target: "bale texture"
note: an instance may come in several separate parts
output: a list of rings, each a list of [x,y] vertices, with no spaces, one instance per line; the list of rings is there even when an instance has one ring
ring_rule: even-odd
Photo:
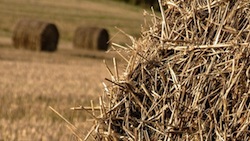
[[[90,27],[80,26],[75,31],[73,42],[74,47],[79,48],[90,50],[101,50],[105,51],[108,49],[109,43],[109,35],[107,30],[103,28],[94,27]]]
[[[25,19],[21,19],[16,25],[14,29],[13,36],[13,43],[15,48],[22,48],[31,50],[44,51],[56,51],[57,49],[58,42],[59,38],[59,33],[57,28],[55,24],[44,22],[35,20]]]
[[[250,36],[250,0],[235,0],[231,1],[223,0],[193,0],[187,1],[171,0],[165,0],[160,4],[161,10],[161,18],[151,13],[153,23],[142,31],[142,37],[127,48],[124,48],[124,52],[128,52],[130,57],[125,59],[128,63],[123,73],[119,76],[116,64],[114,61],[114,72],[109,68],[111,79],[105,79],[112,83],[105,87],[105,94],[100,99],[100,107],[99,105],[100,116],[95,116],[95,123],[90,133],[96,140],[132,140],[136,141],[175,140],[181,141],[214,140],[218,141],[225,140],[250,140],[250,44],[249,40]],[[82,109],[88,110],[85,106]]]

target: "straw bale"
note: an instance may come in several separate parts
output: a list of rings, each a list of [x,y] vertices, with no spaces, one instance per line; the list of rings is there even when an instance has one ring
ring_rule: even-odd
[[[232,1],[218,0],[195,0],[187,1],[171,0],[166,0],[160,3],[161,11],[161,17],[151,14],[153,21],[149,28],[142,29],[142,37],[132,43],[133,45],[123,49],[126,52],[131,56],[127,60],[127,67],[122,74],[118,75],[116,63],[114,60],[114,72],[108,67],[111,75],[111,79],[105,79],[111,84],[105,87],[105,94],[100,99],[100,116],[95,117],[95,124],[89,134],[93,136],[96,140],[140,140],[140,141],[163,140],[250,140],[250,44],[249,40],[250,4],[249,0],[236,0]],[[116,45],[118,48],[122,45]]]
[[[79,26],[75,31],[73,42],[74,47],[79,48],[81,48],[89,50],[101,50],[105,51],[108,49],[109,43],[109,35],[107,30],[103,28],[95,27],[91,27]]]
[[[21,19],[16,25],[14,29],[13,36],[13,43],[15,48],[22,48],[31,50],[44,51],[56,51],[59,38],[59,33],[57,28],[55,24],[36,20],[26,19]]]

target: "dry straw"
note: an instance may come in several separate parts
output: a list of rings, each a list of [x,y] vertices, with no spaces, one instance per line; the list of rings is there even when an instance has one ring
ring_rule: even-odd
[[[95,123],[87,138],[91,136],[97,140],[121,140],[142,141],[163,140],[161,141],[184,140],[250,140],[250,47],[249,43],[250,39],[250,4],[249,0],[192,0],[188,1],[172,0],[167,0],[160,2],[161,14],[160,18],[152,13],[152,24],[149,28],[142,31],[142,37],[124,51],[130,55],[125,72],[119,76],[116,68],[114,73],[109,70],[111,74],[110,85],[105,87],[106,92],[100,100],[100,116],[95,117]],[[81,106],[81,109],[89,110]],[[93,107],[92,110],[98,109]],[[118,65],[114,62],[114,66]]]
[[[103,28],[93,27],[91,27],[79,26],[75,31],[73,42],[74,47],[79,48],[81,48],[89,50],[101,50],[105,51],[108,49],[109,43],[109,35],[107,30]]]
[[[14,29],[13,36],[13,43],[15,48],[22,48],[31,50],[44,51],[56,51],[59,38],[59,33],[57,28],[55,24],[45,22],[36,20],[26,19],[21,19],[16,25]]]

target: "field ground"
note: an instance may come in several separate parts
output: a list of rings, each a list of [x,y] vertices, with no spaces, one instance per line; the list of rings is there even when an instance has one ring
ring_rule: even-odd
[[[1,19],[0,26],[0,102],[0,141],[53,141],[58,140],[62,141],[75,140],[74,135],[66,128],[66,122],[49,109],[50,105],[78,128],[79,135],[84,136],[91,126],[91,122],[86,121],[90,117],[85,111],[73,111],[69,108],[81,105],[89,106],[91,100],[98,104],[98,97],[103,94],[103,86],[104,78],[111,78],[102,60],[106,60],[108,65],[112,67],[112,58],[117,56],[117,54],[92,51],[79,50],[72,48],[71,42],[74,29],[78,24],[101,26],[101,25],[108,29],[113,37],[112,41],[123,44],[128,41],[122,34],[117,34],[117,29],[113,28],[116,26],[122,29],[127,33],[137,37],[140,33],[140,26],[143,22],[142,9],[111,1],[105,0],[71,0],[70,2],[67,0],[54,1],[46,0],[0,0],[0,15]],[[56,22],[60,30],[61,38],[58,51],[54,53],[42,52],[34,52],[20,49],[18,50],[13,47],[11,43],[12,30],[17,20],[23,18],[36,18]],[[118,57],[118,65],[122,68],[123,64]]]
[[[62,119],[49,109],[49,106],[53,107],[67,119],[84,131],[86,131],[85,122],[89,115],[83,111],[74,111],[70,110],[71,107],[83,105],[84,106],[90,106],[90,100],[94,100],[94,103],[98,104],[98,97],[103,94],[103,86],[104,78],[111,78],[102,60],[106,60],[107,64],[112,68],[112,56],[117,56],[112,53],[107,54],[103,52],[93,52],[64,48],[55,53],[35,52],[24,50],[19,50],[9,47],[0,47],[0,77],[1,75],[0,84],[0,101],[1,105],[0,110],[0,141],[19,140],[68,140],[72,138],[72,134],[69,130],[65,128],[66,123]],[[122,67],[121,63],[118,64]]]

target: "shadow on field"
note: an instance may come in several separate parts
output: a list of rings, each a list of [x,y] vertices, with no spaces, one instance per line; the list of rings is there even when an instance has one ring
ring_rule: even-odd
[[[98,59],[102,60],[107,58],[103,56],[98,56],[94,54],[72,54],[70,55],[74,57],[85,58]]]

